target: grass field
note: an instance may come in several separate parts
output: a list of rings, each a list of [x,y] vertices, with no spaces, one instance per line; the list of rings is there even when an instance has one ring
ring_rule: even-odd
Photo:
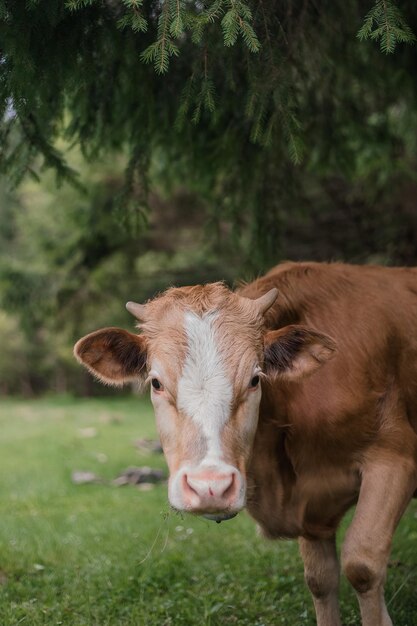
[[[133,443],[138,437],[155,437],[152,413],[148,400],[135,398],[76,400],[63,397],[29,402],[2,400],[0,407],[0,626],[23,624],[33,626],[41,624],[163,626],[237,625],[258,626],[315,624],[311,601],[303,583],[302,567],[295,542],[267,542],[256,535],[254,523],[243,513],[233,520],[219,525],[202,519],[172,513],[167,503],[166,485],[159,485],[150,491],[141,491],[132,486],[114,487],[110,481],[131,464],[164,468],[164,461],[160,455],[139,453]],[[386,596],[396,626],[417,626],[417,507],[415,501],[410,507],[397,532],[389,571]],[[356,599],[344,581],[341,594],[344,625],[359,624]],[[98,484],[74,485],[70,474],[76,470],[92,471],[104,479]]]

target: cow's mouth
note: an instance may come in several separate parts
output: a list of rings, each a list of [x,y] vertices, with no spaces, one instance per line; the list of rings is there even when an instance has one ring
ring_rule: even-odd
[[[237,515],[237,511],[233,513],[220,513],[208,514],[204,514],[203,517],[209,520],[215,521],[217,523],[221,523],[222,521],[226,521],[233,518]]]

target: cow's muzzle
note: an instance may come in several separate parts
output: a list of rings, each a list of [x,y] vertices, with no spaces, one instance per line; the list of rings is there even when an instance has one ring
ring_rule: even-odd
[[[209,466],[193,468],[187,467],[182,468],[172,481],[170,492],[171,504],[177,509],[207,516],[216,521],[221,521],[232,518],[245,505],[245,485],[242,476],[238,470],[232,466],[225,464],[219,467],[215,466]]]

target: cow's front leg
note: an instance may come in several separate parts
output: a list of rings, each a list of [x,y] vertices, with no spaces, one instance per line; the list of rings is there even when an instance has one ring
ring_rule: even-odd
[[[320,540],[314,540],[302,538],[299,539],[300,552],[304,562],[304,573],[306,582],[312,594],[315,608],[318,626],[341,626],[338,602],[339,572],[339,565],[337,557],[335,542],[335,537],[330,539]]]
[[[416,485],[416,472],[414,463],[401,457],[393,458],[386,457],[364,467],[361,489],[358,502],[353,520],[347,532],[342,551],[342,566],[345,574],[356,591],[360,606],[363,626],[393,626],[387,611],[384,598],[384,587],[387,565],[390,553],[392,538],[397,525],[411,497]]]

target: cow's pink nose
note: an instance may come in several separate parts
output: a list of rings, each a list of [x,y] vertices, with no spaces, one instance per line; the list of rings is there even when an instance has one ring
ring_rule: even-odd
[[[203,512],[217,511],[232,507],[235,502],[238,489],[236,473],[218,473],[211,471],[203,471],[195,474],[185,474],[183,477],[183,494],[185,498],[192,510]]]

